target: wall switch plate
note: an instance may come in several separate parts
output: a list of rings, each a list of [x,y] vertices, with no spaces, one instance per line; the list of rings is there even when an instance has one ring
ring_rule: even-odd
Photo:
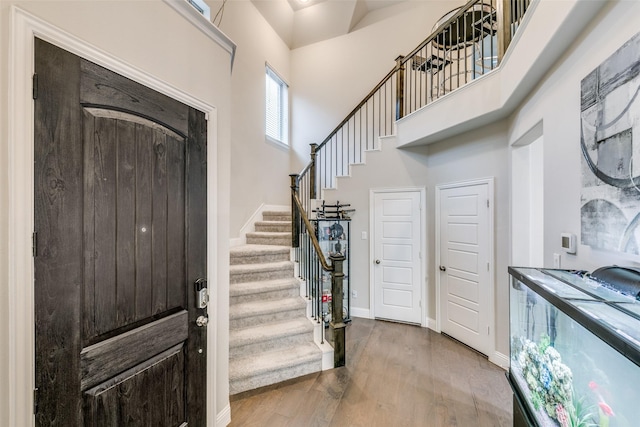
[[[561,255],[558,253],[554,253],[553,256],[553,267],[557,269],[559,269],[561,264]]]
[[[352,291],[352,296],[353,298],[357,298],[358,294],[359,293],[355,290]]]
[[[361,234],[361,239],[363,240],[367,240],[367,233],[366,231],[362,231]]]

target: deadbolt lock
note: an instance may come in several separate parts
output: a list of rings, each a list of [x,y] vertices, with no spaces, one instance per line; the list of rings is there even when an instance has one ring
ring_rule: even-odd
[[[194,283],[195,287],[196,297],[196,307],[200,309],[204,309],[208,306],[209,296],[207,284],[207,280],[203,278],[199,278]]]

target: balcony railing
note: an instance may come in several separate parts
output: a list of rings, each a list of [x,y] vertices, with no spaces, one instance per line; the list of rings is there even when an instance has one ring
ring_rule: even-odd
[[[473,0],[445,14],[435,25],[432,33],[409,54],[396,58],[396,65],[320,144],[311,144],[311,161],[298,176],[301,200],[306,212],[310,212],[310,199],[315,199],[321,189],[335,187],[335,177],[348,175],[350,165],[362,163],[366,151],[378,148],[379,137],[393,135],[396,121],[497,68],[511,40],[522,20],[531,0]]]

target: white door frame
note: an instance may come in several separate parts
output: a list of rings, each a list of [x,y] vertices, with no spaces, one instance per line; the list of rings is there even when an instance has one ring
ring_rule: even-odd
[[[494,299],[496,282],[495,278],[494,227],[494,177],[487,177],[474,180],[456,182],[436,185],[435,192],[435,268],[437,269],[441,261],[440,251],[441,251],[440,239],[441,235],[440,228],[441,221],[440,212],[440,199],[442,190],[478,185],[487,184],[488,189],[489,211],[489,244],[489,278],[492,282],[489,287],[488,303],[489,329],[489,348],[488,357],[492,357],[495,352],[495,308]],[[441,283],[439,271],[434,271],[436,282],[436,331],[441,333],[441,317],[442,309],[440,305],[441,291]]]
[[[207,161],[209,165],[217,165],[217,117],[216,108],[143,71],[138,69],[43,20],[13,5],[11,10],[10,23],[8,106],[8,173],[8,269],[6,277],[8,282],[8,297],[9,371],[8,388],[9,426],[34,426],[33,404],[35,339],[34,300],[34,268],[32,254],[32,235],[34,228],[34,134],[34,112],[32,95],[32,76],[34,72],[34,38],[37,37],[91,61],[204,112],[207,116]],[[217,226],[217,186],[216,168],[210,167],[207,171],[208,191],[207,268],[210,273],[210,281],[216,281],[218,251],[216,245],[218,233]],[[207,328],[207,338],[212,350],[207,352],[207,394],[207,425],[214,426],[216,421],[215,394],[216,352],[217,344],[216,327]],[[214,308],[218,298],[216,292],[217,286],[210,286],[211,298]]]
[[[375,290],[374,271],[373,256],[375,249],[375,209],[374,198],[375,194],[382,193],[419,192],[420,198],[420,225],[421,229],[420,238],[420,289],[421,311],[421,319],[420,323],[422,327],[427,327],[427,316],[428,298],[426,290],[427,284],[428,259],[426,245],[427,240],[426,217],[426,187],[403,187],[401,188],[388,188],[370,189],[369,226],[369,271],[370,285],[369,289],[370,299],[370,318],[375,318]]]

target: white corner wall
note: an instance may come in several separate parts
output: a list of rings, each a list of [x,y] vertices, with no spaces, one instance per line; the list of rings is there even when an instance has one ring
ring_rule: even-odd
[[[289,205],[290,183],[290,149],[265,140],[265,63],[268,62],[290,85],[290,52],[287,46],[261,15],[251,1],[228,1],[224,7],[224,13],[220,27],[238,45],[231,82],[231,91],[233,95],[231,99],[231,210],[230,233],[231,237],[238,237],[241,227],[261,205]],[[220,7],[221,2],[211,2],[212,17]],[[291,87],[290,93],[295,91],[295,87]]]
[[[616,253],[600,251],[578,244],[577,254],[569,255],[560,250],[560,236],[562,232],[575,233],[580,243],[581,224],[580,219],[581,168],[580,133],[580,81],[640,30],[637,24],[640,20],[640,3],[635,1],[610,1],[552,68],[538,87],[528,97],[511,117],[509,127],[509,144],[516,142],[539,122],[543,123],[543,178],[544,266],[553,267],[553,253],[561,254],[561,268],[592,270],[603,265],[616,264],[640,264],[640,258]],[[511,243],[515,249],[527,243],[515,240]]]
[[[213,296],[215,315],[209,335],[217,338],[217,346],[212,342],[210,357],[217,363],[211,373],[217,381],[208,388],[211,398],[209,410],[209,425],[215,425],[217,413],[228,407],[228,310],[228,259],[229,231],[230,125],[230,55],[164,2],[125,2],[112,0],[96,2],[44,1],[19,1],[1,0],[0,8],[0,109],[0,425],[14,427],[31,425],[32,415],[29,404],[32,392],[32,365],[29,348],[33,343],[33,332],[27,322],[15,322],[15,319],[29,318],[30,313],[16,314],[15,300],[17,287],[29,287],[29,280],[19,283],[9,283],[9,244],[30,249],[30,232],[15,236],[10,230],[10,196],[22,206],[31,206],[29,190],[17,195],[14,191],[18,183],[9,181],[9,171],[21,168],[29,171],[32,165],[11,163],[10,151],[31,144],[27,137],[24,141],[9,140],[9,129],[17,125],[9,122],[10,112],[16,105],[10,105],[9,89],[14,82],[9,80],[12,70],[19,69],[9,56],[10,47],[15,40],[12,35],[11,7],[16,6],[64,33],[110,58],[162,83],[163,87],[175,89],[202,104],[214,106],[216,123],[210,126],[215,132],[209,135],[211,164],[208,184],[218,209],[209,212],[209,218],[218,235],[209,242],[210,282],[216,284]],[[23,298],[18,301],[28,307],[30,303]],[[14,345],[17,341],[21,346],[18,353]],[[23,355],[21,360],[16,360],[16,354]]]

